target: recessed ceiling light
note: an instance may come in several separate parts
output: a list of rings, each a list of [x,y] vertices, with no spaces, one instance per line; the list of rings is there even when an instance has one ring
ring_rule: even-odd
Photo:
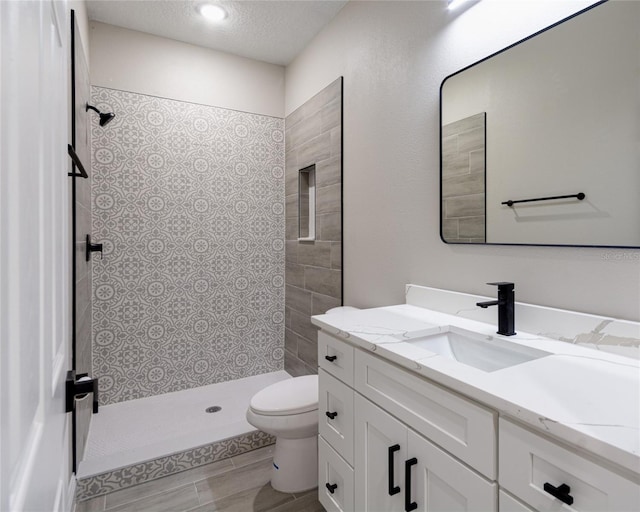
[[[200,14],[208,20],[211,21],[222,21],[227,17],[227,13],[221,6],[213,4],[202,4],[199,8]]]

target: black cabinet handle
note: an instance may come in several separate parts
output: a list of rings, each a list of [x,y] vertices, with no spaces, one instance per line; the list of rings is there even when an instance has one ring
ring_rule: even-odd
[[[330,362],[334,362],[337,358],[337,356],[336,355],[330,356],[326,355],[328,356],[325,356],[325,359]]]
[[[415,510],[418,506],[416,502],[411,502],[411,466],[416,465],[418,461],[415,457],[405,461],[405,512],[409,512]]]
[[[325,413],[328,418],[332,420],[335,419],[338,414],[337,412],[330,412],[328,411]]]
[[[326,487],[328,491],[333,495],[338,486],[337,484],[332,484],[326,483]]]
[[[394,453],[400,450],[400,444],[396,444],[389,447],[388,450],[388,495],[392,496],[400,492],[401,490],[399,486],[394,486],[394,479],[395,481],[394,472]]]
[[[569,494],[571,490],[569,485],[563,483],[557,487],[554,486],[547,482],[543,486],[545,492],[549,493],[554,497],[566,504],[571,505],[573,504],[573,497]]]

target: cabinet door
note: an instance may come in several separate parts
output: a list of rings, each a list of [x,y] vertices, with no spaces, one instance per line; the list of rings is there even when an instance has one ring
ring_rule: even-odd
[[[407,458],[406,444],[407,440],[407,427],[387,413],[356,393],[355,401],[355,509],[359,512],[391,512],[404,510],[404,463]],[[392,468],[392,475],[388,472]]]
[[[418,506],[413,510],[434,512],[481,511],[489,512],[497,510],[497,489],[496,484],[490,482],[448,454],[426,439],[409,429],[407,451],[415,464],[409,468],[411,486],[407,502],[415,502]],[[403,496],[407,489],[403,489]]]

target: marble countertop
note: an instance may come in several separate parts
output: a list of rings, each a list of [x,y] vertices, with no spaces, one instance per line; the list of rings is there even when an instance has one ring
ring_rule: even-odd
[[[325,331],[362,349],[367,350],[479,402],[561,440],[584,449],[640,476],[640,361],[522,332],[510,337],[498,335],[494,325],[407,304],[360,310],[344,310],[312,317],[312,322]],[[500,339],[548,352],[547,356],[491,372],[483,371],[417,347],[407,342],[412,338],[442,332],[451,326],[481,334],[488,339]]]

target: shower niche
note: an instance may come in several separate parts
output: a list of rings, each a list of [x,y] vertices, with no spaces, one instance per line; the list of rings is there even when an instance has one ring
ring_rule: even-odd
[[[298,222],[299,228],[298,241],[315,241],[315,211],[316,202],[315,183],[316,179],[315,170],[315,164],[300,170],[298,174],[298,201],[299,205],[298,212]]]

